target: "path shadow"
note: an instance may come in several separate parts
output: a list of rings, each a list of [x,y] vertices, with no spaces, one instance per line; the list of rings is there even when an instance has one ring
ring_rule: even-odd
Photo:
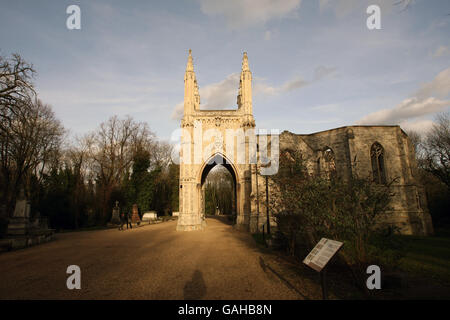
[[[271,267],[270,265],[266,264],[266,263],[262,257],[260,255],[259,259],[259,263],[264,272],[267,272],[267,268],[268,269],[274,274],[283,282],[285,283],[285,285],[302,297],[306,300],[309,300],[309,298],[301,292],[293,285],[282,275]]]
[[[201,271],[197,270],[196,269],[192,277],[192,280],[187,282],[184,287],[184,299],[187,300],[196,300],[200,299],[205,296],[206,292],[206,285]]]

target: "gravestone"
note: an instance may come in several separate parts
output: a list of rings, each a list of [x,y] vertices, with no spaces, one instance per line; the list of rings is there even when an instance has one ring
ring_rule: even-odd
[[[30,221],[30,226],[34,229],[40,229],[40,225],[41,217],[39,212],[37,212],[32,220],[31,218]]]
[[[38,232],[39,231],[45,231],[49,230],[48,223],[48,217],[42,216],[41,216],[40,212],[37,212],[33,219],[30,219],[30,223],[29,224],[30,228],[29,229],[34,233]]]
[[[157,220],[157,213],[154,211],[150,211],[145,213],[144,214],[142,218],[142,221],[145,222],[149,221],[153,221]]]
[[[131,221],[132,223],[136,223],[140,222],[140,219],[138,211],[138,205],[136,204],[134,204],[132,208],[132,214]]]
[[[28,233],[30,226],[30,202],[26,199],[23,188],[20,193],[16,201],[16,204],[13,216],[9,220],[8,228],[7,233],[9,235],[24,235]]]
[[[112,215],[110,223],[115,224],[119,224],[120,222],[120,212],[119,203],[117,200],[115,203],[115,206],[112,211]]]
[[[45,217],[41,216],[40,219],[40,229],[47,230],[49,229],[48,217]]]
[[[179,216],[179,212],[177,210],[176,212],[172,212],[172,216],[175,216],[173,217],[177,216],[178,217]]]

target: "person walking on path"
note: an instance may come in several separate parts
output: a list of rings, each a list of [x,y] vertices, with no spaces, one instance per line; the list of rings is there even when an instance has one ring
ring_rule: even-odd
[[[129,223],[130,229],[132,229],[132,225],[131,221],[132,223],[131,219],[132,221],[131,217],[131,213],[129,211],[126,217],[127,221],[127,228],[128,230],[128,225]]]
[[[123,228],[125,221],[125,214],[122,212],[120,215],[120,220],[119,231],[123,231],[124,230]]]

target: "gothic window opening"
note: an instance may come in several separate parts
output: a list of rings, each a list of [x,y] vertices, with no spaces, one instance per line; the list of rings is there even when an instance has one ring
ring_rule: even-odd
[[[334,177],[336,173],[336,163],[334,151],[331,148],[327,147],[323,152],[323,157],[325,168],[328,178]]]
[[[384,148],[377,142],[376,142],[372,145],[370,154],[371,156],[372,170],[373,174],[373,178],[376,183],[382,184],[386,184],[386,177],[384,161]]]

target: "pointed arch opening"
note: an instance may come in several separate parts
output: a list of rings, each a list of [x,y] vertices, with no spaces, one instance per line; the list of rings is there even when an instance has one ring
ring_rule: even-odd
[[[323,160],[324,170],[326,174],[328,179],[335,177],[336,173],[336,160],[334,151],[329,147],[328,146],[324,148],[323,153]]]
[[[386,180],[385,157],[385,153],[384,149],[380,143],[376,142],[372,144],[370,151],[371,162],[372,168],[373,180],[377,183],[382,184],[386,184]]]
[[[238,181],[237,172],[232,163],[221,154],[217,153],[208,160],[205,163],[200,171],[198,190],[200,192],[199,201],[200,201],[199,208],[201,208],[203,216],[210,215],[226,215],[234,217],[233,221],[237,215],[238,201],[237,193],[239,187],[237,181]]]

